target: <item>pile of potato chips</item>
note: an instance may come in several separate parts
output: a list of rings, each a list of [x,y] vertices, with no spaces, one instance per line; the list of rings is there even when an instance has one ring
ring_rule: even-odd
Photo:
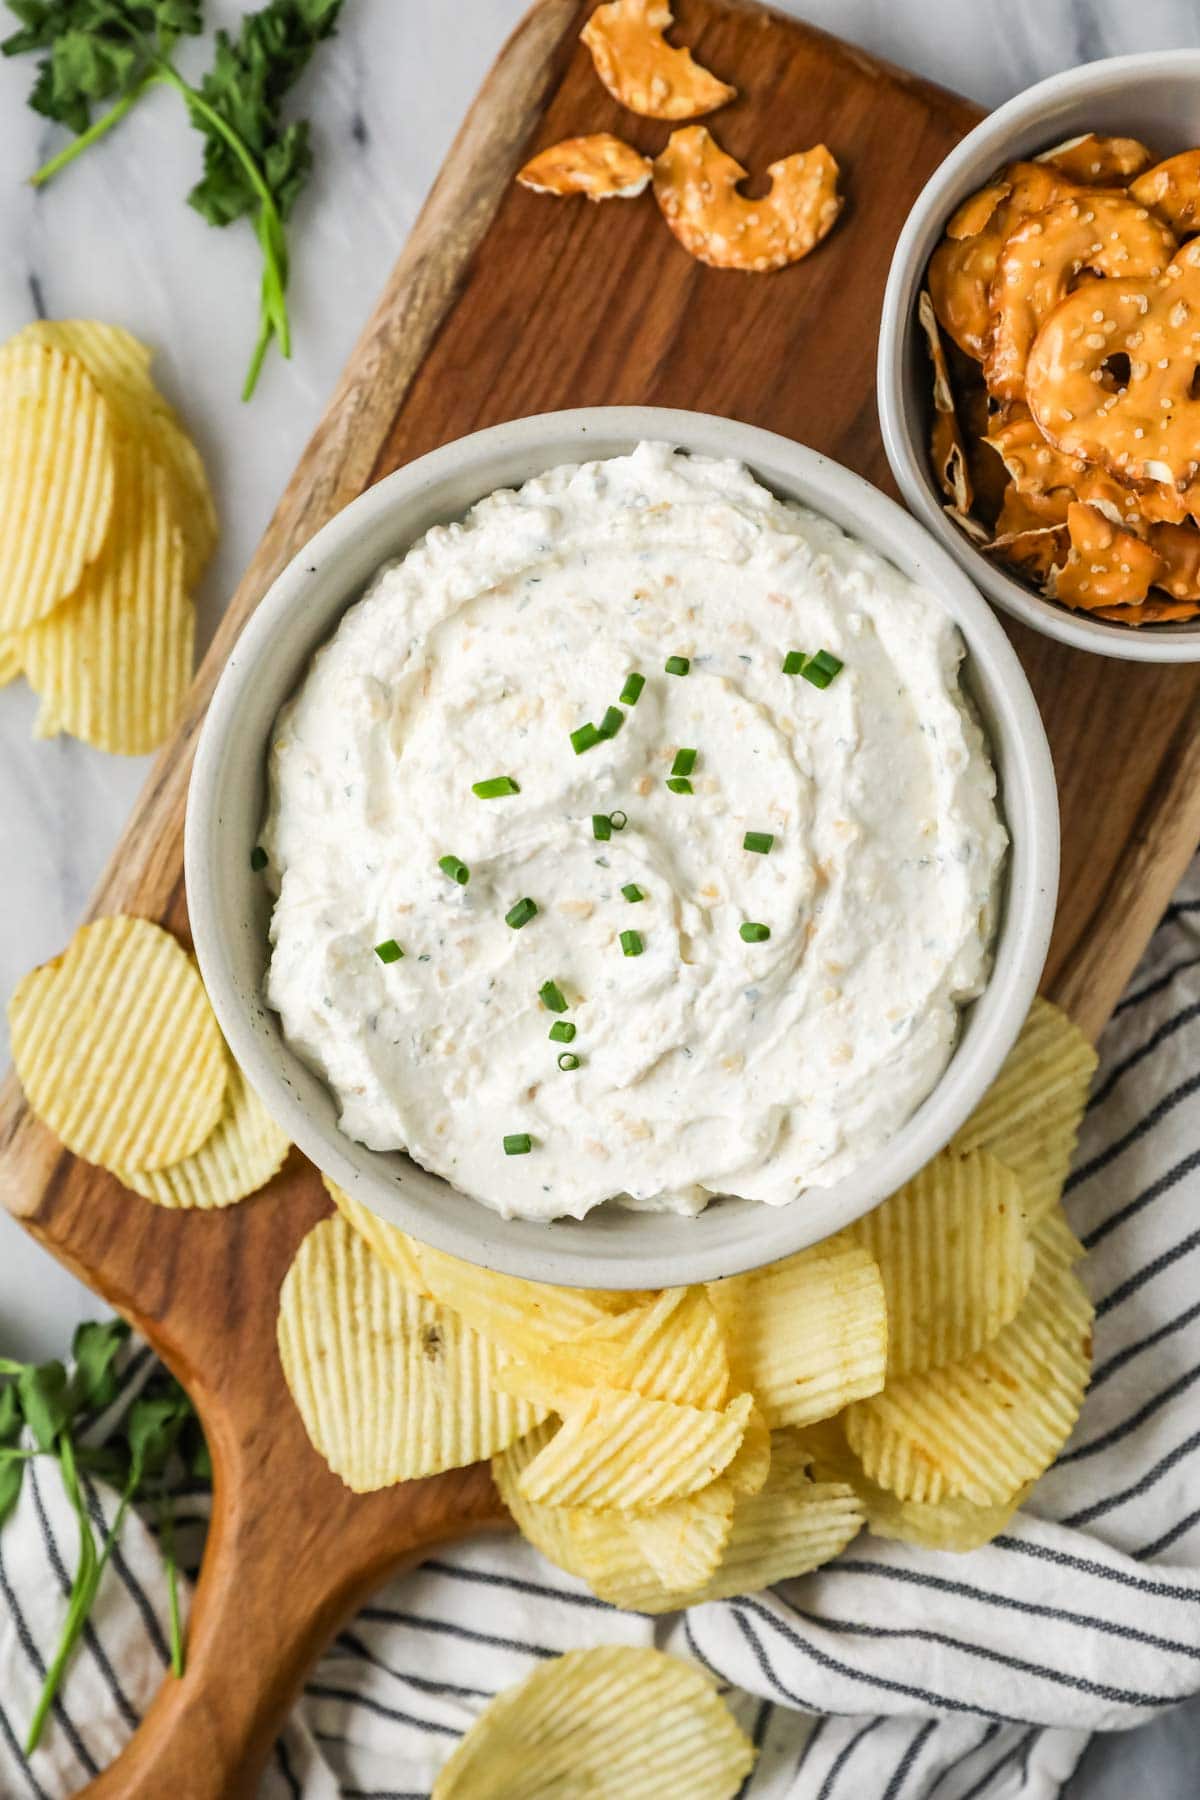
[[[524,1800],[550,1800],[550,1796],[587,1796],[595,1800],[733,1800],[755,1761],[756,1751],[715,1692],[713,1679],[705,1670],[651,1648],[609,1645],[566,1653],[546,1663],[490,1703],[441,1770],[432,1790],[432,1800],[493,1800],[502,1795],[521,1795]]]
[[[547,1556],[615,1605],[652,1613],[763,1588],[829,1561],[863,1528],[942,1549],[969,1549],[994,1537],[1070,1435],[1090,1374],[1092,1309],[1072,1265],[1082,1253],[1058,1202],[1096,1056],[1063,1014],[1039,1000],[994,1087],[948,1149],[884,1205],[850,1229],[781,1263],[703,1286],[642,1293],[557,1288],[488,1272],[416,1242],[328,1183],[339,1210],[306,1236],[281,1291],[278,1334],[284,1372],[313,1445],[353,1491],[362,1492],[491,1457],[498,1487],[520,1529]]]
[[[119,328],[91,321],[38,321],[0,347],[0,685],[23,673],[42,700],[34,734],[46,737],[64,731],[98,748],[125,754],[140,754],[161,745],[181,711],[193,668],[194,610],[190,596],[215,545],[217,525],[211,492],[198,451],[149,377],[150,350]]]
[[[114,1173],[129,1189],[167,1208],[207,1209],[233,1204],[263,1186],[282,1167],[290,1142],[270,1118],[229,1055],[193,960],[169,933],[148,920],[120,915],[100,919],[79,929],[62,955],[24,977],[8,1006],[14,1064],[31,1108],[73,1153]]]

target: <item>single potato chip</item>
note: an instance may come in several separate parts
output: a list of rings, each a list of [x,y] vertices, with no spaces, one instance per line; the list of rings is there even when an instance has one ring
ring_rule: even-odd
[[[849,1407],[845,1417],[846,1438],[868,1477],[904,1500],[935,1504],[955,1495],[983,1507],[1003,1506],[1051,1465],[1070,1435],[1083,1401],[1091,1370],[1091,1304],[1071,1268],[1036,1266],[1029,1293],[1018,1315],[989,1345],[961,1363],[889,1383],[882,1393]]]
[[[714,1409],[722,1407],[729,1391],[729,1368],[724,1339],[714,1309],[703,1287],[664,1290],[646,1304],[607,1318],[572,1339],[520,1359],[507,1370],[514,1383],[525,1369],[529,1396],[564,1385],[601,1386],[624,1389],[652,1398]]]
[[[164,742],[183,707],[193,667],[194,609],[185,592],[182,537],[171,519],[166,477],[142,445],[121,441],[116,502],[105,552],[86,572],[76,592],[48,618],[20,633],[18,647],[26,677],[45,703],[38,736],[62,730],[100,749],[130,755],[146,753]]]
[[[903,1188],[849,1229],[878,1264],[885,1289],[889,1325],[887,1363],[888,1378],[918,1373],[968,1356],[988,1342],[1014,1317],[1029,1287],[1035,1258],[1022,1210],[1022,1189],[1017,1176],[987,1151],[962,1154],[942,1152]]]
[[[804,1425],[837,1412],[852,1400],[877,1392],[883,1385],[887,1356],[888,1322],[883,1282],[874,1259],[862,1245],[843,1233],[781,1262],[708,1285],[729,1349],[734,1387],[751,1390],[770,1428]]]
[[[538,1410],[497,1390],[492,1382],[500,1356],[448,1309],[408,1292],[340,1213],[320,1221],[305,1237],[282,1285],[276,1335],[285,1378],[313,1447],[352,1491],[362,1493],[473,1463],[504,1448],[538,1422]]]
[[[150,376],[151,350],[125,329],[95,320],[39,320],[24,328],[15,341],[31,341],[59,349],[81,360],[128,437],[140,437],[168,480],[172,519],[182,534],[185,561],[184,578],[189,591],[198,580],[215,547],[218,533],[215,503],[200,454]]]
[[[594,202],[616,197],[631,198],[641,195],[651,180],[651,162],[634,148],[610,133],[597,133],[564,140],[541,151],[521,168],[516,178],[519,183],[535,192],[563,196],[583,195]]]
[[[555,1407],[564,1417],[559,1432],[524,1472],[519,1483],[524,1497],[551,1505],[604,1507],[637,1510],[655,1507],[693,1492],[715,1479],[731,1461],[740,1445],[753,1402],[749,1394],[741,1394],[720,1412],[655,1400],[613,1389],[581,1390]]]
[[[13,632],[46,617],[80,584],[86,570],[100,555],[108,535],[117,481],[114,421],[100,391],[80,360],[50,346],[12,341],[0,348],[0,632]]]
[[[632,1295],[554,1286],[494,1272],[462,1261],[446,1253],[411,1241],[430,1293],[440,1303],[454,1309],[475,1330],[518,1358],[536,1347],[548,1348],[622,1310]]]
[[[617,102],[640,115],[663,120],[683,120],[711,112],[735,97],[737,90],[695,62],[687,48],[675,48],[666,42],[665,33],[674,20],[667,0],[612,0],[596,8],[580,33],[591,54],[598,77]]]
[[[363,1237],[389,1270],[408,1290],[425,1298],[432,1298],[421,1269],[414,1241],[398,1228],[387,1223],[361,1202],[357,1201],[324,1174],[323,1185],[340,1212]]]
[[[197,1152],[222,1119],[229,1071],[229,1058],[194,962],[170,934],[146,919],[114,915],[81,927],[61,955],[25,976],[8,1006],[13,1062],[31,1108],[74,1154],[114,1170],[160,1170]]]
[[[1065,1181],[1097,1059],[1094,1048],[1066,1015],[1047,1001],[1036,998],[1015,1045],[990,1090],[953,1140],[952,1148],[964,1152],[985,1148],[1016,1172],[1021,1181],[1025,1216],[1035,1225],[1056,1205]]]
[[[832,230],[843,204],[837,190],[838,165],[824,144],[774,162],[766,169],[771,185],[767,194],[751,200],[737,190],[749,172],[719,147],[704,126],[689,126],[674,132],[653,165],[653,191],[669,228],[689,254],[714,267],[763,272],[781,268],[808,255]]]
[[[282,1167],[290,1148],[290,1140],[271,1118],[235,1062],[230,1057],[224,1111],[213,1132],[190,1158],[154,1171],[114,1170],[126,1187],[161,1206],[179,1209],[211,1210],[235,1204],[263,1188]]]
[[[536,1668],[530,1676],[492,1701],[441,1770],[433,1786],[432,1800],[499,1800],[500,1796],[520,1796],[523,1800],[665,1800],[733,1800],[754,1763],[756,1751],[715,1692],[713,1678],[699,1668],[649,1648],[609,1645],[568,1653]]]

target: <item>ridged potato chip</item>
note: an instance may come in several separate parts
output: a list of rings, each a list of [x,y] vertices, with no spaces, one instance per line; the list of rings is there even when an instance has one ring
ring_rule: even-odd
[[[207,1210],[233,1205],[263,1188],[281,1168],[290,1148],[290,1140],[272,1119],[236,1064],[230,1058],[224,1111],[215,1129],[196,1152],[182,1161],[153,1171],[114,1170],[126,1187],[157,1204],[168,1208]]]
[[[524,1378],[527,1387],[509,1390],[529,1392],[530,1397],[567,1385],[596,1386],[625,1389],[650,1398],[680,1402],[703,1408],[720,1408],[729,1390],[729,1366],[724,1340],[715,1312],[702,1286],[686,1289],[667,1289],[642,1305],[600,1321],[575,1337],[519,1359],[506,1371],[512,1384]]]
[[[322,1180],[327,1192],[343,1216],[364,1238],[394,1276],[410,1291],[426,1298],[432,1298],[419,1263],[415,1244],[403,1231],[383,1220],[362,1203],[356,1200],[324,1174]]]
[[[783,1261],[752,1272],[709,1284],[709,1292],[727,1341],[734,1386],[752,1391],[769,1427],[800,1426],[835,1413],[852,1400],[877,1392],[883,1385],[887,1354],[887,1313],[882,1279],[872,1255],[845,1233]]]
[[[1022,1187],[1016,1175],[988,1152],[976,1151],[963,1155],[944,1151],[900,1190],[850,1228],[851,1234],[874,1257],[882,1276],[888,1310],[888,1377],[918,1373],[966,1357],[992,1339],[1015,1315],[1029,1287],[1035,1257],[1022,1210]]]
[[[522,1535],[555,1565],[586,1580],[590,1580],[590,1572],[575,1544],[571,1526],[576,1519],[623,1522],[620,1514],[586,1513],[581,1509],[548,1505],[527,1499],[521,1490],[520,1481],[524,1471],[550,1442],[559,1428],[558,1419],[548,1418],[492,1457],[492,1474],[500,1496]]]
[[[756,1751],[715,1692],[713,1678],[700,1669],[650,1648],[609,1645],[567,1653],[536,1668],[530,1676],[492,1701],[441,1770],[433,1786],[432,1800],[499,1800],[502,1795],[524,1800],[666,1800],[733,1800],[755,1760]]]
[[[18,647],[26,678],[45,702],[45,718],[39,720],[38,735],[64,730],[99,749],[129,755],[146,753],[163,742],[180,713],[192,675],[195,613],[185,591],[182,538],[171,518],[167,481],[162,471],[140,442],[120,441],[116,501],[104,553],[86,572],[77,590],[51,616],[19,634]]]
[[[437,1301],[456,1310],[472,1328],[519,1357],[534,1347],[548,1348],[623,1309],[632,1296],[543,1284],[477,1267],[428,1246],[413,1244],[428,1288]]]
[[[124,329],[94,320],[39,320],[26,327],[13,341],[29,340],[54,347],[80,359],[129,437],[141,437],[169,481],[172,518],[180,529],[184,546],[186,587],[193,588],[212,553],[217,537],[217,517],[211,489],[199,452],[149,375],[152,354],[149,348]]]
[[[114,420],[101,392],[80,360],[46,344],[12,341],[0,348],[0,631],[11,632],[45,618],[78,584],[104,547],[112,515],[117,479]]]
[[[449,1310],[408,1292],[340,1213],[319,1222],[304,1239],[282,1285],[276,1335],[285,1378],[313,1447],[352,1491],[361,1493],[473,1463],[504,1448],[539,1421],[534,1407],[498,1392],[493,1383],[499,1354]]]
[[[1097,1061],[1095,1049],[1065,1014],[1048,1002],[1037,997],[1014,1046],[993,1085],[952,1142],[952,1148],[964,1152],[985,1148],[1016,1172],[1022,1182],[1025,1215],[1034,1225],[1049,1212],[1061,1195]]]
[[[734,1516],[736,1495],[727,1474],[689,1496],[647,1512],[628,1515],[628,1526],[633,1542],[664,1589],[680,1591],[701,1587],[714,1576],[729,1539]]]
[[[740,1395],[722,1411],[708,1411],[611,1389],[578,1390],[577,1399],[556,1408],[564,1417],[559,1432],[524,1471],[519,1482],[524,1497],[552,1505],[601,1507],[634,1510],[659,1506],[705,1486],[723,1471],[738,1450],[753,1402],[748,1394]]]
[[[934,1550],[964,1552],[989,1542],[1003,1530],[1030,1491],[1031,1483],[1021,1488],[1006,1503],[984,1508],[956,1496],[933,1504],[904,1501],[868,1478],[846,1441],[841,1419],[827,1420],[798,1434],[801,1445],[812,1455],[814,1479],[849,1483],[864,1506],[866,1528],[881,1538],[898,1540]]]
[[[868,1477],[903,1499],[931,1504],[956,1495],[984,1507],[1003,1505],[1051,1465],[1073,1430],[1090,1376],[1092,1307],[1071,1268],[1036,1266],[1031,1288],[1017,1316],[990,1344],[962,1363],[889,1383],[882,1393],[851,1406],[845,1416],[846,1438]]]
[[[0,638],[0,687],[5,686],[21,673],[20,659],[15,643],[12,639]]]
[[[762,1413],[757,1406],[753,1406],[748,1416],[742,1441],[734,1457],[725,1470],[723,1478],[729,1481],[735,1493],[740,1496],[754,1494],[760,1491],[768,1478],[771,1459],[771,1434]]]
[[[194,962],[169,933],[145,919],[114,915],[81,927],[60,957],[32,971],[20,983],[8,1005],[14,1065],[31,1108],[76,1155],[114,1170],[160,1170],[196,1153],[217,1125],[224,1109],[229,1069],[228,1055]]]

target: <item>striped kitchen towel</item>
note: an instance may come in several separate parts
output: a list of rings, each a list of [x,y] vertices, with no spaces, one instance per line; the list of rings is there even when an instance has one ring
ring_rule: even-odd
[[[655,1643],[714,1670],[761,1755],[744,1791],[753,1800],[1036,1800],[1057,1794],[1092,1732],[1131,1728],[1200,1690],[1200,865],[1172,904],[1101,1045],[1101,1063],[1067,1195],[1072,1222],[1090,1252],[1083,1271],[1097,1305],[1095,1377],[1074,1438],[1026,1508],[994,1544],[961,1558],[861,1536],[835,1565],[768,1593],[656,1621],[614,1611],[515,1537],[497,1534],[458,1545],[385,1587],[340,1637],[317,1669],[262,1783],[263,1800],[417,1800],[488,1697],[558,1651],[598,1643]],[[151,1526],[131,1519],[40,1750],[28,1764],[17,1749],[64,1611],[75,1530],[54,1471],[33,1464],[18,1510],[0,1538],[0,1794],[52,1800],[74,1792],[119,1749],[159,1681],[167,1659],[165,1584]],[[204,1494],[182,1494],[177,1544],[197,1561],[208,1502]],[[146,1377],[149,1352],[129,1352],[124,1397]],[[112,1513],[112,1496],[93,1490],[96,1517]]]

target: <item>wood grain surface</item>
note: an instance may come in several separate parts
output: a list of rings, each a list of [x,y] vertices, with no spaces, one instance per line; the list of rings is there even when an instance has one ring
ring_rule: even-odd
[[[648,402],[727,414],[804,440],[893,492],[877,428],[873,394],[876,335],[888,259],[906,212],[929,173],[979,115],[970,105],[806,27],[739,0],[677,0],[678,36],[742,92],[712,123],[717,138],[753,172],[786,153],[824,140],[843,166],[847,211],[829,241],[804,264],[764,277],[706,270],[678,249],[648,196],[635,203],[556,202],[515,188],[511,175],[532,150],[579,131],[611,129],[653,152],[667,128],[621,113],[596,81],[576,33],[590,6],[581,0],[539,0],[491,72],[235,597],[194,688],[185,719],[159,759],[94,899],[93,914],[126,910],[163,921],[188,942],[181,834],[191,755],[208,698],[233,641],[280,567],[330,516],[374,481],[426,450],[488,423],[569,405]],[[11,1078],[0,1099],[0,1195],[41,1242],[142,1330],[196,1399],[216,1466],[213,1525],[190,1626],[186,1677],[166,1683],[127,1751],[90,1791],[119,1799],[226,1800],[252,1795],[277,1730],[315,1658],[356,1604],[389,1571],[434,1543],[504,1519],[485,1467],[458,1472],[355,1499],[311,1452],[284,1389],[273,1337],[278,1286],[301,1237],[329,1207],[315,1173],[297,1154],[265,1192],[227,1213],[181,1214],[158,1211],[66,1153],[27,1111]],[[1045,984],[1091,1035],[1100,1030],[1200,834],[1200,673],[1091,659],[1014,628],[1014,638],[1048,723],[1064,813],[1062,898]]]

